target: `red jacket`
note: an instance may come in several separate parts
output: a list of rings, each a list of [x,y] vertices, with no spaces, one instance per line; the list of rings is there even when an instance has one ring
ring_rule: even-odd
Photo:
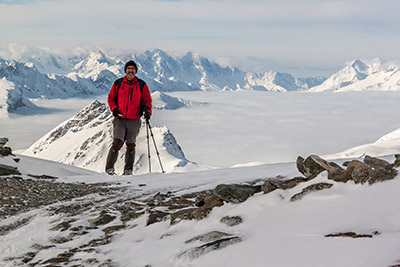
[[[140,104],[141,98],[143,103],[147,106],[147,110],[152,114],[152,101],[149,89],[146,83],[145,83],[141,92],[137,76],[135,77],[130,86],[125,76],[119,88],[118,89],[118,85],[114,84],[113,85],[108,95],[108,104],[112,112],[116,108],[118,108],[123,118],[132,119],[140,119]]]

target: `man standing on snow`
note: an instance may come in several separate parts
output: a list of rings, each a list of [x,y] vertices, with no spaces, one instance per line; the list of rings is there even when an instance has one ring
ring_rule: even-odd
[[[114,170],[114,166],[117,159],[119,150],[120,150],[125,142],[127,147],[125,158],[125,163],[123,175],[131,175],[133,167],[135,156],[136,137],[138,136],[141,124],[140,118],[143,114],[146,120],[150,119],[152,112],[152,101],[149,89],[146,83],[142,80],[136,77],[137,70],[137,66],[135,62],[131,60],[126,63],[124,69],[126,76],[115,81],[108,95],[108,104],[114,116],[113,126],[113,142],[108,154],[105,168],[107,173],[111,175],[115,174]]]

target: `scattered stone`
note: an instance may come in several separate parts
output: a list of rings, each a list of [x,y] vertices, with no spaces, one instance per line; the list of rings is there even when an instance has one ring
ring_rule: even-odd
[[[220,222],[232,227],[233,226],[235,226],[242,223],[243,221],[243,219],[239,216],[235,216],[229,217],[231,216],[226,216],[222,218],[221,218]]]
[[[122,212],[120,219],[120,220],[124,222],[136,219],[143,215],[144,213],[145,212],[129,211],[124,211],[126,212]]]
[[[15,156],[12,154],[12,149],[10,147],[6,147],[0,146],[0,156],[4,156],[2,157],[13,155],[11,156]]]
[[[400,166],[400,153],[396,158],[397,162],[392,164],[384,160],[365,155],[363,162],[357,160],[347,161],[342,164],[347,168],[345,169],[333,162],[328,162],[315,155],[311,155],[304,160],[302,157],[298,157],[296,163],[298,170],[305,176],[308,181],[314,178],[323,171],[328,171],[328,179],[338,182],[345,182],[352,180],[356,183],[360,183],[362,184],[367,183],[372,184],[376,182],[393,179],[399,172],[393,167]],[[267,193],[281,187],[278,183],[282,183],[282,181],[274,179],[266,182],[263,186],[263,191]],[[302,180],[293,180],[293,184],[300,182]],[[289,186],[284,189],[292,188]]]
[[[215,207],[224,205],[224,202],[218,197],[214,195],[211,195],[196,203],[199,207],[195,208],[196,207],[190,207],[182,209],[172,213],[171,216],[171,225],[175,224],[183,220],[190,220],[195,219],[200,220],[208,216],[208,215],[212,210]],[[198,204],[201,203],[201,205]]]
[[[55,180],[59,178],[53,176],[47,175],[38,175],[28,174],[28,176],[38,179],[42,179]]]
[[[76,220],[67,220],[69,221],[65,221],[60,223],[54,227],[49,230],[51,230],[55,231],[59,230],[63,231],[67,230],[71,227],[71,223],[75,221]]]
[[[296,194],[291,197],[290,201],[295,201],[300,199],[306,195],[311,193],[314,192],[329,188],[333,186],[333,184],[327,183],[316,183],[318,184],[313,184],[303,189],[302,192]]]
[[[16,167],[11,166],[2,164],[0,164],[0,176],[7,175],[19,175],[21,174]]]
[[[204,205],[194,210],[191,215],[193,219],[201,220],[202,219],[208,216],[208,215],[214,207],[221,206],[225,205],[224,204],[224,203],[221,198],[220,198],[216,196],[209,196],[204,199]]]
[[[284,180],[275,178],[266,180],[264,184],[261,187],[261,189],[265,194],[275,190],[276,189],[280,189],[284,190],[292,188],[302,182],[308,181],[308,179],[303,177],[295,177],[291,179],[286,179]]]
[[[100,216],[94,219],[90,219],[89,222],[92,224],[96,226],[103,225],[107,224],[114,220],[116,217],[117,216],[112,216],[108,214],[101,214]]]
[[[261,187],[261,189],[264,193],[265,194],[269,193],[279,188],[271,182],[271,179],[269,179],[264,182],[264,183]]]
[[[218,231],[211,231],[211,232],[201,235],[196,236],[184,242],[187,243],[191,243],[195,241],[199,241],[205,243],[214,242],[214,241],[233,236],[234,235]]]
[[[377,231],[372,232],[374,233],[368,234],[358,234],[354,232],[344,232],[340,233],[330,234],[325,235],[325,237],[343,237],[360,238],[373,238],[371,237],[381,234]]]
[[[111,189],[106,187],[102,184],[91,184],[87,185],[83,184],[63,183],[37,179],[24,179],[18,176],[6,177],[0,177],[0,219],[9,216],[11,216],[23,211],[28,211],[32,209],[62,201],[66,201],[90,194],[99,193],[111,193],[116,191],[118,189]],[[84,207],[79,203],[71,203],[67,205],[60,205],[48,208],[53,214],[62,213],[81,213]],[[85,208],[87,209],[91,208],[92,204],[87,202]]]
[[[50,240],[53,243],[57,244],[61,244],[66,243],[74,239],[71,237],[56,237],[58,238],[54,238]]]
[[[347,170],[345,170],[339,166],[331,169],[328,174],[328,179],[331,180],[338,182],[343,182],[345,183],[351,179],[351,172],[349,167]]]
[[[196,247],[188,250],[178,255],[177,257],[180,258],[195,259],[199,257],[212,251],[218,250],[226,247],[233,244],[241,242],[242,240],[241,238],[237,236],[232,236],[234,237],[230,237],[221,239],[208,243],[205,244],[199,247]]]
[[[9,224],[0,226],[0,236],[6,235],[7,233],[28,224],[31,220],[33,217],[34,216],[29,216],[13,222]]]
[[[21,260],[23,264],[24,262],[25,264],[33,260],[33,259],[37,254],[37,252],[29,252],[27,253],[23,256]]]
[[[126,228],[126,226],[124,225],[115,225],[113,226],[108,227],[104,229],[103,228],[103,232],[107,235],[110,235],[114,233],[115,232],[119,231]]]
[[[67,252],[65,253],[61,253],[57,255],[57,257],[46,260],[43,264],[52,264],[65,263],[69,262],[70,258],[75,254],[71,252]]]
[[[296,165],[299,172],[303,174],[308,180],[310,180],[314,178],[324,171],[328,171],[332,169],[332,167],[329,163],[318,156],[316,155],[309,155],[305,160],[301,157],[298,157],[296,161]]]
[[[214,190],[214,194],[223,200],[227,202],[235,203],[236,204],[244,202],[248,198],[256,193],[261,191],[261,187],[250,186],[250,185],[231,184],[225,185],[227,184],[222,184],[217,186]]]
[[[400,154],[396,154],[395,156],[394,167],[400,167]]]
[[[193,219],[192,212],[198,208],[187,208],[189,209],[185,209],[177,211],[171,214],[170,220],[171,218],[170,224],[173,225],[178,223],[183,220],[191,220]]]
[[[364,158],[364,163],[376,169],[382,168],[386,168],[390,166],[391,164],[388,162],[384,160],[369,156],[370,155],[366,155]]]
[[[0,138],[0,147],[5,145],[9,140],[9,139],[5,137],[1,137],[3,138]]]
[[[162,222],[163,221],[167,220],[170,214],[165,212],[156,210],[152,210],[149,215],[148,218],[146,226],[148,226],[154,223]]]

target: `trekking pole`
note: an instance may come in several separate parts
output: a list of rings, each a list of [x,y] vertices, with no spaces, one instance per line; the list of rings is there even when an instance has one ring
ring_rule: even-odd
[[[151,159],[150,152],[149,137],[149,125],[147,120],[146,119],[146,124],[147,128],[146,126],[147,136],[147,141],[148,153],[149,169],[149,173],[151,173]]]
[[[147,125],[149,130],[150,130],[150,132],[154,145],[158,158],[162,172],[162,173],[166,173],[165,172],[162,165],[160,157],[155,141],[151,126],[149,122],[149,120],[146,120]]]

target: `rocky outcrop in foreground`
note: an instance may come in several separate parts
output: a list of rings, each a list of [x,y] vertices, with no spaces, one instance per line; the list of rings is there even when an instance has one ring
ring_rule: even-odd
[[[256,180],[241,184],[220,184],[214,189],[185,194],[177,192],[153,192],[145,189],[147,185],[141,184],[136,187],[117,187],[111,184],[74,184],[58,182],[57,177],[41,176],[0,175],[0,189],[1,201],[0,218],[7,221],[0,226],[0,236],[4,236],[13,231],[33,221],[36,216],[45,216],[54,218],[49,222],[49,240],[45,243],[33,244],[30,251],[22,255],[0,259],[8,264],[39,266],[58,266],[64,264],[84,266],[117,266],[112,260],[103,255],[99,247],[112,243],[114,235],[120,235],[126,230],[135,226],[139,220],[147,226],[166,221],[171,225],[176,225],[185,220],[201,220],[207,217],[214,208],[230,203],[238,205],[256,194],[268,194],[277,190],[286,190],[299,187],[298,192],[290,195],[290,201],[300,201],[308,195],[321,190],[327,190],[336,184],[350,182],[372,185],[379,182],[395,178],[397,174],[396,168],[400,166],[400,155],[396,155],[396,160],[392,163],[376,158],[365,156],[363,161],[355,160],[343,163],[343,167],[333,162],[329,162],[315,155],[311,155],[305,159],[299,156],[296,162],[298,170],[303,176],[288,178],[280,176]],[[190,247],[178,253],[175,260],[182,261],[189,261],[212,251],[221,249],[246,240],[238,231],[211,231],[202,235],[195,235],[184,243]],[[372,238],[379,235],[379,231],[364,233],[350,232],[348,230],[341,233],[326,233],[325,238]],[[241,216],[225,216],[220,219],[220,223],[225,225],[228,230],[244,222]],[[35,259],[36,255],[41,255],[61,247],[64,251],[56,255],[50,253],[47,259]],[[327,181],[311,183],[322,172],[328,172]],[[91,254],[92,258],[81,261],[77,255],[82,253]],[[174,234],[174,232],[160,236],[160,240]],[[307,183],[307,186],[300,187],[300,183]],[[85,240],[84,244],[78,240]]]

